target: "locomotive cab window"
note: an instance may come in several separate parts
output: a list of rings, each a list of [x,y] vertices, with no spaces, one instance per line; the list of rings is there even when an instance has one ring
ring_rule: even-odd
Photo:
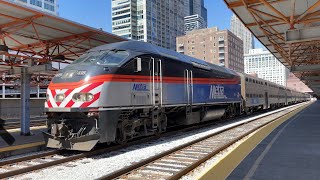
[[[102,53],[103,55],[103,52],[91,52],[84,54],[77,59],[78,60],[73,61],[72,65],[73,64],[82,63],[91,63],[96,62],[100,57]]]
[[[78,59],[73,62],[73,64],[82,63],[88,64],[93,63],[101,65],[118,65],[129,56],[129,53],[127,51],[121,50],[113,50],[109,51],[100,51],[90,52],[83,55]]]
[[[104,53],[100,59],[97,63],[97,64],[104,65],[118,65],[125,59],[129,56],[129,53],[127,51],[121,50],[114,50],[112,51],[111,51]]]

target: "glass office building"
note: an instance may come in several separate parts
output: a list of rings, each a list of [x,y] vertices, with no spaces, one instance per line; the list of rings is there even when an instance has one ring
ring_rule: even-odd
[[[288,77],[289,71],[277,58],[268,51],[264,51],[263,49],[251,49],[248,54],[244,54],[244,65],[245,73],[250,74],[255,74],[260,78],[273,82],[280,85],[286,86],[286,81]]]
[[[248,54],[250,49],[254,49],[254,38],[253,34],[249,31],[249,29],[244,26],[244,25],[240,20],[234,13],[231,18],[231,32],[232,32],[242,40],[243,40],[243,42],[244,54]]]
[[[39,10],[55,15],[58,15],[58,0],[9,0],[11,1],[21,5],[23,5]]]
[[[184,17],[190,15],[190,0],[174,0],[170,1],[166,0],[112,0],[112,33],[130,39],[138,40],[148,42],[168,49],[175,50],[176,48],[176,37],[184,34]]]

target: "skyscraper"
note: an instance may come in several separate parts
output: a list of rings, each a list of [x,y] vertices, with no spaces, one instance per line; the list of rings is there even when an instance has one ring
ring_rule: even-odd
[[[244,61],[245,73],[250,74],[257,74],[258,77],[275,83],[281,85],[286,86],[286,82],[289,72],[289,70],[274,56],[268,51],[264,51],[263,49],[251,49],[248,54],[244,54]]]
[[[189,31],[196,30],[194,29],[199,29],[206,28],[206,24],[204,20],[199,14],[197,14],[193,15],[184,17],[185,27],[185,33]]]
[[[184,17],[185,23],[185,32],[192,31],[192,30],[206,28],[207,26],[207,10],[204,5],[204,0],[187,0],[186,3],[186,10],[187,16]]]
[[[197,14],[203,18],[207,25],[207,10],[204,5],[204,0],[185,0],[186,7],[185,5],[186,9],[187,7],[186,12],[187,10],[186,14],[189,15],[195,15]]]
[[[51,14],[58,15],[58,0],[9,0],[11,1],[18,4],[23,5],[39,10],[46,12]]]
[[[176,37],[184,34],[184,17],[190,15],[190,0],[142,0],[112,0],[112,33],[126,38],[148,42],[168,49],[175,50],[176,48]],[[201,3],[202,0],[196,0],[200,2],[200,8],[197,4],[195,10],[202,8]]]
[[[241,39],[243,40],[243,42],[244,54],[250,53],[249,52],[250,49],[254,49],[254,37],[252,33],[245,27],[238,17],[234,14],[233,14],[231,18],[231,32],[232,32]]]

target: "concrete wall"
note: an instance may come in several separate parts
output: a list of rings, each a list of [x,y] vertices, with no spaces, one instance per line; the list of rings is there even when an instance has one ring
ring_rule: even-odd
[[[6,99],[0,99],[0,118],[5,120],[6,119],[19,119],[20,117],[21,111],[20,106],[21,108],[21,101],[20,99],[10,98]],[[35,117],[44,116],[44,105],[45,99],[30,99],[30,115],[31,117]]]

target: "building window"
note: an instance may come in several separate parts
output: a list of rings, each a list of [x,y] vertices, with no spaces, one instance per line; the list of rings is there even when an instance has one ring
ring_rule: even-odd
[[[54,4],[55,0],[44,0],[47,2]]]
[[[50,5],[46,3],[44,4],[44,8],[50,11],[54,11],[52,12],[56,11],[54,10],[54,6],[52,5]]]
[[[30,0],[30,4],[40,7],[42,7],[42,2],[38,0]]]

